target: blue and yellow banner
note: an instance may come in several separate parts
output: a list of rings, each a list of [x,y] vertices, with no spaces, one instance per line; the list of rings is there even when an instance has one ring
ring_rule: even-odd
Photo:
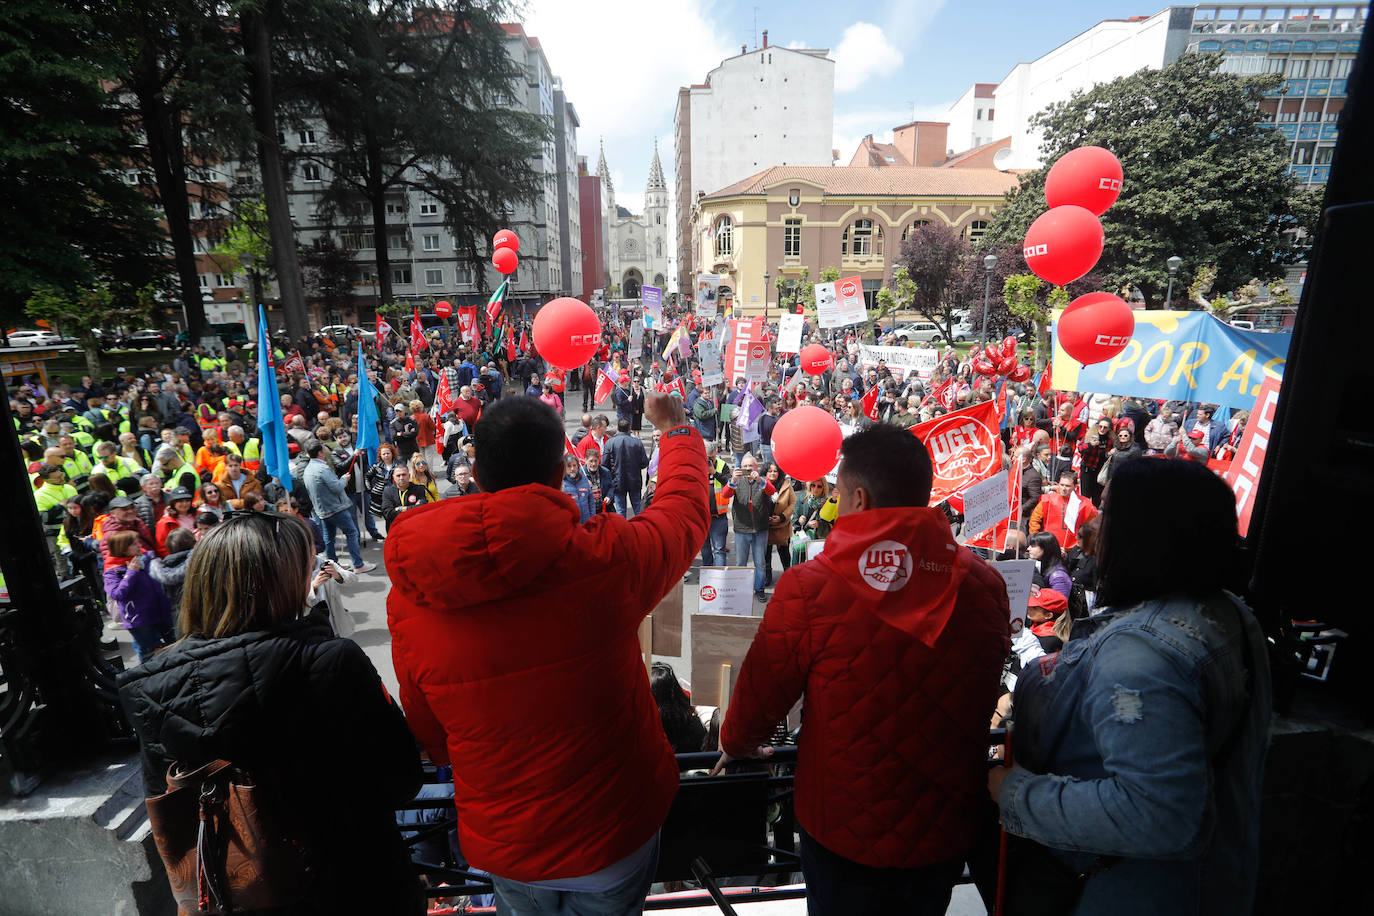
[[[1080,364],[1061,349],[1056,328],[1062,309],[1053,313],[1055,323],[1052,374],[1054,389],[1211,403],[1238,409],[1251,409],[1266,375],[1281,379],[1292,334],[1239,330],[1202,311],[1135,311],[1135,332],[1126,349],[1111,360],[1088,366]]]

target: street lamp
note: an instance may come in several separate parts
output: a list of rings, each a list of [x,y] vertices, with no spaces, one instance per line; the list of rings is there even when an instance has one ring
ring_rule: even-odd
[[[982,329],[982,346],[986,348],[988,337],[988,313],[990,297],[991,280],[999,260],[996,254],[988,254],[982,259],[986,274]]]
[[[765,327],[768,323],[769,289],[770,272],[765,272],[763,275],[764,285],[763,289],[764,303],[764,313]]]
[[[1168,289],[1164,306],[1167,311],[1172,301],[1172,291],[1177,273],[1183,262],[1181,258],[1175,255],[1170,257],[1166,262],[1169,278]]]

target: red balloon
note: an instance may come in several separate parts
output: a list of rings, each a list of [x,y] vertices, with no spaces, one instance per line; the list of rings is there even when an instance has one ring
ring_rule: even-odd
[[[517,269],[519,259],[515,250],[507,247],[498,249],[493,253],[492,260],[493,265],[501,274],[508,275],[512,273]]]
[[[1057,160],[1046,177],[1045,192],[1048,207],[1053,208],[1068,205],[1081,207],[1098,216],[1104,213],[1116,200],[1121,190],[1123,173],[1120,162],[1111,152],[1102,147],[1088,146],[1070,151]]]
[[[452,313],[452,305],[447,301],[441,300],[435,304],[433,311],[436,316],[443,319],[447,319],[451,317]]]
[[[1133,313],[1128,304],[1115,295],[1103,292],[1097,292],[1078,297],[1065,308],[1055,328],[1055,333],[1059,344],[1068,355],[1082,364],[1089,365],[1110,359],[1123,351],[1133,335],[1135,322]]]
[[[1038,276],[1050,283],[1063,286],[1081,278],[1096,264],[1102,253],[1104,245],[1104,232],[1096,215],[1081,207],[1069,205],[1053,208],[1035,220],[1025,238],[1023,254],[1029,268]]]
[[[997,374],[997,367],[992,363],[981,357],[974,359],[971,365],[972,370],[981,375],[992,376]]]
[[[987,359],[995,366],[1000,360],[1002,356],[999,346],[996,344],[987,344],[983,352]]]
[[[1033,373],[1032,369],[1028,366],[1019,364],[1009,376],[1009,380],[1015,383],[1022,383],[1027,381],[1032,377]]]
[[[1016,355],[1009,355],[1001,358],[996,367],[997,374],[1006,376],[1011,374],[1019,364]]]
[[[1015,336],[1009,335],[1003,341],[1001,345],[1001,354],[1005,356],[1015,355],[1017,349],[1018,341]]]
[[[512,231],[508,229],[502,229],[495,234],[492,245],[494,251],[504,248],[509,248],[518,253],[520,245],[518,236]]]
[[[795,478],[806,481],[822,478],[832,470],[838,460],[843,437],[840,427],[833,416],[820,408],[811,406],[800,406],[784,413],[774,427],[772,435],[773,457],[783,472]]]
[[[534,344],[541,356],[554,366],[570,370],[585,364],[601,345],[601,326],[593,310],[580,300],[568,297],[553,300],[540,308],[534,319],[532,330]]]
[[[813,343],[803,348],[800,355],[800,365],[802,370],[811,375],[818,375],[830,369],[834,364],[833,355],[822,345]]]

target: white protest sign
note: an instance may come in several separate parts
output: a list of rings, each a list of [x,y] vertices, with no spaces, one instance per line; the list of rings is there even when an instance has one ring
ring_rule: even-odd
[[[708,386],[718,384],[724,380],[723,370],[721,360],[720,342],[712,338],[704,338],[699,341],[698,346],[702,372],[702,384]]]
[[[636,318],[631,322],[628,354],[631,359],[637,358],[642,360],[644,356],[644,337],[645,327],[642,319]]]
[[[970,537],[980,534],[1009,516],[1009,506],[1007,496],[1008,483],[1006,470],[1002,470],[990,477],[979,481],[965,488],[963,492],[964,506],[964,530]]]
[[[807,542],[806,547],[806,560],[809,561],[820,555],[824,551],[825,539],[812,539]]]
[[[1079,493],[1075,490],[1070,496],[1065,509],[1063,521],[1066,530],[1072,532],[1077,531],[1077,524],[1078,516],[1081,510],[1082,502]]]
[[[836,294],[836,283],[817,283],[814,288],[816,300],[818,324],[820,328],[826,329],[840,327],[842,323],[840,319],[840,309]]]
[[[860,344],[859,349],[860,364],[864,368],[876,367],[881,359],[893,374],[903,376],[912,373],[926,379],[932,375],[939,361],[939,352],[934,349],[921,349],[898,346],[877,346]]]
[[[771,362],[771,355],[768,341],[753,341],[749,343],[746,363],[745,378],[751,382],[761,382],[766,380]]]
[[[751,616],[753,609],[753,585],[754,571],[752,567],[700,567],[699,613],[710,614],[723,614],[739,616]]]
[[[838,326],[844,326],[863,323],[867,317],[863,293],[862,281],[860,277],[855,276],[841,279],[834,285],[838,304]]]
[[[796,314],[784,314],[779,317],[778,352],[788,354],[800,352],[800,343],[804,322],[804,316]]]
[[[720,276],[715,274],[698,274],[696,279],[695,300],[696,314],[701,317],[713,317],[717,314],[718,302],[718,291],[720,283]]]
[[[1025,626],[1028,601],[1031,591],[1031,582],[1035,568],[1036,560],[1012,560],[997,562],[990,564],[1002,577],[1006,583],[1010,613],[1012,637],[1018,635]]]

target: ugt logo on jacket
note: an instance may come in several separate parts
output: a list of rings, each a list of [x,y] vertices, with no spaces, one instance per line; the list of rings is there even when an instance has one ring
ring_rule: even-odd
[[[905,545],[892,540],[883,540],[875,543],[863,552],[859,566],[860,577],[875,590],[886,592],[899,590],[908,583],[912,570],[912,561],[910,552]]]

